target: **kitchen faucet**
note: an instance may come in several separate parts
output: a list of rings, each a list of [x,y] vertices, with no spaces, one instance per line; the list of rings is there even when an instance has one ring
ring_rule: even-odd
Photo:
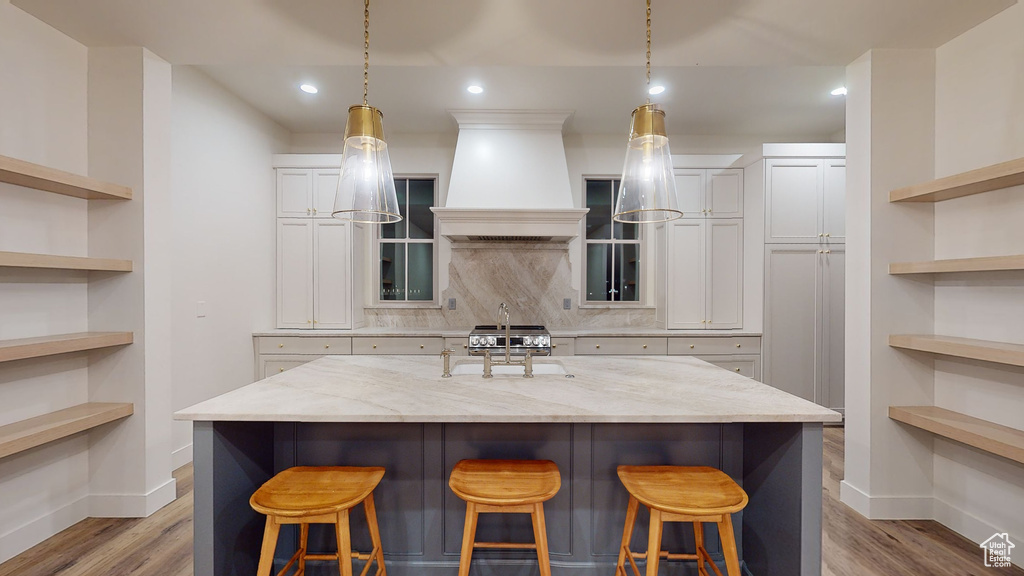
[[[502,320],[504,317],[505,337],[505,349],[506,347],[505,361],[507,364],[510,360],[510,307],[504,302],[502,302],[498,309],[496,328],[500,331],[502,327]]]
[[[496,361],[492,359],[491,354],[489,350],[485,351],[484,356],[484,371],[483,378],[492,378],[492,364],[512,365],[516,366],[520,365],[524,366],[524,378],[533,378],[532,351],[527,350],[523,361],[512,361],[511,356],[510,307],[503,301],[498,309],[496,329],[500,331],[504,321],[505,335],[505,357],[504,361]]]

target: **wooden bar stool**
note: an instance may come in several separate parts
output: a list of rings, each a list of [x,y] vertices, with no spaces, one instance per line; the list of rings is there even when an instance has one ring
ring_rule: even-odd
[[[543,503],[557,494],[561,483],[559,471],[556,464],[550,461],[504,460],[462,460],[455,465],[450,478],[449,485],[453,492],[467,503],[466,516],[458,576],[468,576],[473,548],[510,549],[536,549],[541,576],[551,575]],[[535,543],[476,542],[475,537],[479,513],[531,513]]]
[[[277,575],[282,576],[297,561],[296,575],[305,574],[305,560],[339,560],[341,576],[351,576],[353,572],[352,559],[368,561],[359,576],[366,576],[375,559],[377,564],[376,576],[386,576],[384,561],[372,492],[385,474],[383,467],[293,467],[280,472],[258,489],[249,500],[254,510],[267,516],[257,576],[270,576],[280,526],[286,524],[300,524],[300,548]],[[373,550],[367,554],[352,551],[348,510],[363,502],[372,543]],[[335,524],[338,550],[337,554],[307,554],[309,524]]]
[[[625,562],[627,558],[635,575],[640,576],[634,559],[646,557],[646,576],[656,576],[660,558],[697,561],[699,575],[709,576],[704,563],[709,562],[717,576],[723,576],[704,547],[703,522],[713,522],[717,524],[729,576],[741,576],[731,514],[743,509],[749,500],[746,494],[727,474],[710,467],[650,466],[618,466],[617,471],[620,479],[630,495],[623,536],[616,569],[616,576],[627,576]],[[696,541],[696,554],[676,554],[661,551],[663,522],[692,522]],[[641,503],[650,509],[650,522],[648,552],[635,554],[629,548],[638,510]]]

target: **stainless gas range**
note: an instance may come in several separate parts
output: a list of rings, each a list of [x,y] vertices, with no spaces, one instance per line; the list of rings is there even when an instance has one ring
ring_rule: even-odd
[[[532,356],[543,356],[551,354],[551,335],[544,326],[536,325],[512,325],[507,327],[495,325],[481,325],[476,327],[470,332],[468,350],[470,355],[482,356],[489,351],[493,356],[503,355],[506,351],[506,333],[507,331],[508,354],[516,356],[525,356],[529,351]]]

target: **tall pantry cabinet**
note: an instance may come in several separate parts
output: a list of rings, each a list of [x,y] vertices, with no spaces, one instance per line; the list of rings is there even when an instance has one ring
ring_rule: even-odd
[[[765,383],[833,409],[844,410],[845,302],[845,157],[785,157],[764,159],[765,203],[765,288],[763,372]]]
[[[277,327],[303,329],[349,329],[363,325],[362,283],[355,278],[365,252],[365,232],[362,226],[333,218],[331,214],[340,171],[318,155],[279,155],[274,158],[277,178]]]

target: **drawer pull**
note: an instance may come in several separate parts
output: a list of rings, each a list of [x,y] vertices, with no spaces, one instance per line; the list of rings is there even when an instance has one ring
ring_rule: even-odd
[[[466,344],[464,344],[464,349],[467,349],[468,347],[468,345]]]
[[[279,343],[278,347],[283,349],[284,345],[283,343]]]
[[[741,369],[737,367],[736,369],[735,367],[735,371],[737,372],[740,372]]]
[[[420,347],[420,349],[423,349],[424,347],[425,346],[421,344]]]
[[[596,349],[600,349],[600,345],[599,344],[595,346]]]
[[[695,347],[692,343],[689,347],[690,349],[694,349]]]
[[[375,344],[371,347],[374,349],[378,348],[377,347],[377,345]]]
[[[739,348],[741,347],[741,344],[736,344],[736,347]]]
[[[552,348],[557,348],[557,344],[552,344]]]
[[[330,347],[330,345],[325,345],[324,347],[325,349],[329,349]]]
[[[279,372],[283,372],[284,370],[284,368],[279,368]]]
[[[643,349],[647,349],[648,346],[645,343],[643,346]]]

